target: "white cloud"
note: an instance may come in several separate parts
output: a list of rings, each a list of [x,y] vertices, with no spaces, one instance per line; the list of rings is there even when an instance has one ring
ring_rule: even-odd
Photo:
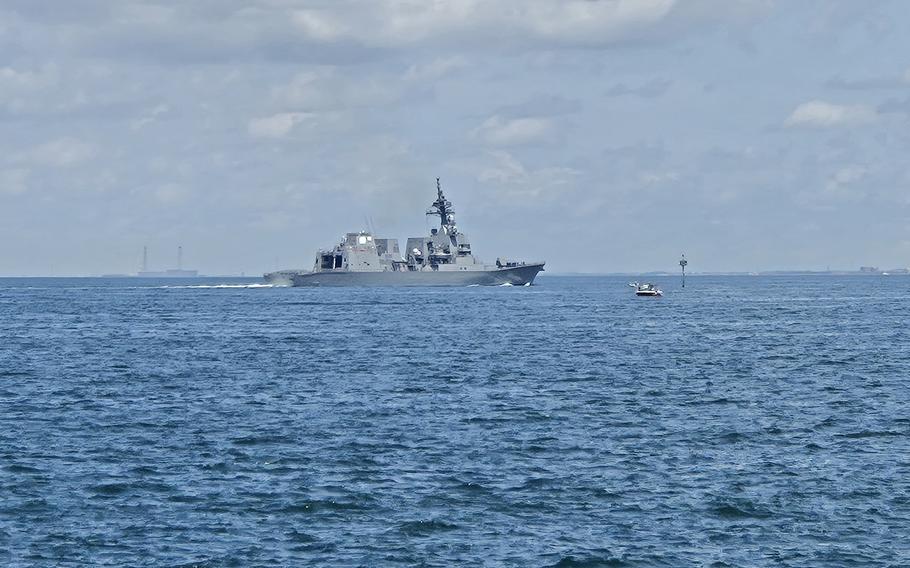
[[[319,41],[333,41],[341,38],[349,34],[353,31],[338,18],[337,15],[328,10],[313,10],[303,9],[295,11],[292,15],[292,21],[306,36]]]
[[[652,25],[667,16],[676,0],[620,0],[612,2],[593,2],[586,0],[579,1],[519,3],[527,7],[525,18],[527,27],[542,37],[562,39],[584,38],[588,40],[615,34],[620,36],[624,30],[631,27]]]
[[[499,146],[505,146],[523,144],[538,140],[550,134],[553,127],[552,120],[548,118],[534,117],[523,117],[511,119],[506,119],[497,114],[485,120],[483,124],[474,131],[474,136],[488,144]]]
[[[66,49],[67,53],[117,59],[149,59],[175,65],[193,65],[201,62],[276,61],[332,64],[370,61],[384,58],[398,49],[419,45],[433,48],[456,47],[461,51],[477,50],[483,53],[513,47],[550,50],[565,47],[606,47],[629,42],[663,43],[704,30],[706,25],[731,26],[752,22],[767,12],[768,0],[701,0],[686,2],[675,0],[369,0],[232,0],[197,2],[126,0],[114,3],[95,0],[63,3],[68,7],[50,11],[38,7],[39,3],[19,0],[7,10],[13,24],[37,22],[51,26],[65,24],[65,35],[46,28],[43,34],[21,34],[14,28],[5,34],[0,20],[0,37],[9,36],[24,44],[25,53],[50,47]]]
[[[639,180],[646,185],[654,185],[677,182],[682,178],[678,171],[668,171],[664,172],[658,171],[648,171],[639,174]]]
[[[859,78],[845,78],[839,75],[827,81],[826,85],[835,89],[852,90],[880,90],[901,89],[910,84],[910,68],[901,73],[870,76]]]
[[[867,177],[868,171],[866,167],[859,165],[851,165],[838,169],[829,179],[826,185],[826,191],[833,193],[841,192],[855,185]]]
[[[183,202],[188,194],[187,189],[179,184],[171,182],[168,182],[157,187],[154,191],[154,196],[155,200],[162,204],[168,205]]]
[[[96,155],[97,151],[93,145],[71,137],[64,137],[39,145],[17,155],[13,157],[13,162],[25,163],[42,166],[63,167],[78,165],[91,159]]]
[[[159,25],[168,25],[172,24],[177,15],[177,7],[151,3],[135,3],[123,2],[118,4],[112,4],[111,18],[120,24]]]
[[[11,67],[0,67],[0,110],[4,109],[12,115],[37,106],[36,99],[40,99],[43,94],[55,92],[60,80],[59,72],[56,66],[52,64],[46,64],[40,68],[34,69],[18,69]]]
[[[425,64],[413,65],[407,71],[405,78],[409,80],[431,80],[440,78],[456,70],[466,68],[468,65],[466,58],[460,55],[452,55],[454,56],[439,57]]]
[[[275,114],[270,116],[252,119],[248,125],[248,131],[250,135],[256,138],[281,138],[285,136],[299,123],[312,116],[308,113],[296,112],[286,112]]]
[[[140,129],[157,120],[159,116],[163,115],[170,111],[170,107],[165,104],[160,104],[143,112],[141,116],[136,119],[131,123],[131,127],[135,130]]]
[[[27,169],[17,168],[6,170],[0,171],[0,194],[15,195],[25,193],[28,189],[28,178],[30,173]]]
[[[315,70],[299,73],[289,82],[272,89],[272,98],[278,104],[298,110],[310,111],[359,107],[371,107],[389,104],[400,99],[402,92],[400,87],[388,79],[357,74],[344,75],[337,69],[322,67]]]
[[[488,154],[493,161],[480,169],[476,179],[482,183],[497,186],[507,194],[520,194],[528,196],[535,196],[551,193],[553,189],[569,186],[581,172],[574,169],[562,167],[546,167],[535,169],[526,167],[521,161],[508,152],[502,151],[493,151]]]
[[[549,0],[502,0],[495,2],[476,0],[450,0],[443,2],[409,2],[398,0],[378,0],[367,3],[352,3],[338,0],[330,9],[300,9],[293,12],[292,21],[309,40],[325,42],[349,41],[376,46],[393,47],[443,39],[471,37],[473,41],[508,38],[532,40],[548,40],[559,43],[607,44],[626,39],[666,19],[676,6],[676,0],[564,0],[557,2]]]
[[[785,121],[785,126],[792,127],[797,126],[826,127],[858,125],[874,122],[877,118],[877,112],[873,107],[866,105],[840,105],[819,100],[814,100],[799,105]]]
[[[527,178],[528,173],[524,165],[510,154],[503,151],[490,152],[490,156],[495,159],[495,163],[481,170],[478,176],[479,181],[483,182],[512,183],[521,182]]]
[[[8,92],[12,90],[29,90],[45,88],[57,82],[58,74],[56,67],[49,63],[39,70],[18,70],[11,67],[4,67],[0,68],[0,87],[4,92]]]

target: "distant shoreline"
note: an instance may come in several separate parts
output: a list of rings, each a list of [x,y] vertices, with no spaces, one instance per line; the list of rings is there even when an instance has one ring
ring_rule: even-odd
[[[730,271],[687,272],[686,277],[737,276],[895,276],[909,276],[910,272],[906,269],[898,269],[893,271],[881,271],[877,272],[861,271],[791,271],[781,270],[752,272]],[[83,279],[120,279],[143,280],[183,281],[222,279],[255,280],[262,279],[262,275],[207,275],[185,276],[141,276],[122,274],[107,274],[105,275],[2,275],[0,279],[47,279],[60,278]],[[547,272],[541,273],[539,277],[654,277],[665,278],[680,277],[680,272],[674,272],[648,271],[650,272]]]
[[[796,271],[778,270],[753,272],[723,271],[686,272],[686,277],[713,276],[901,276],[910,275],[910,271],[903,269],[898,269],[894,271],[881,271],[877,272],[857,271]],[[539,276],[572,276],[585,277],[608,276],[639,277],[643,276],[656,277],[680,277],[680,272],[619,272],[597,273],[571,272],[557,272],[543,273]]]

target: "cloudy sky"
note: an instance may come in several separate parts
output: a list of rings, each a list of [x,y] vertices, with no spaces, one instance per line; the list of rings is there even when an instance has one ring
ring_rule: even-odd
[[[0,4],[0,275],[93,274],[136,271],[147,243],[152,269],[175,265],[177,244],[185,248],[186,264],[210,274],[255,273],[279,267],[310,266],[315,248],[333,244],[344,231],[363,229],[369,217],[379,233],[403,239],[426,232],[425,210],[434,197],[435,176],[439,176],[479,257],[545,259],[551,271],[625,271],[674,269],[682,251],[695,271],[910,266],[910,3],[902,1],[634,0],[198,0],[187,2],[156,0],[3,0]]]

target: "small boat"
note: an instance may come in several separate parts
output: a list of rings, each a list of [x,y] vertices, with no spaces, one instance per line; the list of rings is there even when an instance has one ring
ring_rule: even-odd
[[[658,297],[662,296],[662,291],[654,285],[650,283],[640,283],[636,282],[631,284],[629,285],[636,288],[636,296]]]

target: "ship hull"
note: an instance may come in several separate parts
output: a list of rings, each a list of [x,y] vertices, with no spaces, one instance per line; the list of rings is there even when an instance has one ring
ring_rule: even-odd
[[[530,264],[526,265],[485,270],[445,271],[405,271],[401,272],[389,271],[378,272],[336,271],[297,273],[292,276],[292,285],[298,287],[310,286],[413,287],[445,287],[478,285],[483,286],[511,285],[516,286],[531,285],[539,272],[543,270],[543,264]]]

